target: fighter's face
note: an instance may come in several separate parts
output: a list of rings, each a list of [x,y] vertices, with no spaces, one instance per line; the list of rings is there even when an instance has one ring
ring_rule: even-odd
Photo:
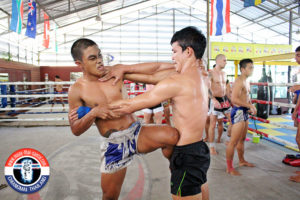
[[[295,59],[298,64],[300,64],[300,51],[297,51],[295,54]]]
[[[227,59],[224,55],[223,57],[219,58],[216,63],[218,64],[219,67],[220,65],[221,69],[224,69],[227,63]]]
[[[85,72],[91,75],[96,76],[103,77],[101,76],[105,75],[105,71],[106,71],[103,64],[103,58],[102,60],[101,50],[97,47],[99,46],[94,45],[87,48],[82,52],[82,61],[78,61],[82,67]]]
[[[182,49],[180,45],[179,46],[178,42],[174,42],[172,45],[172,60],[174,61],[175,67],[177,72],[181,72],[182,68],[184,64],[184,60],[186,56],[185,53],[185,51],[182,51]]]
[[[247,64],[246,68],[243,69],[246,76],[248,77],[252,76],[252,75],[254,68],[253,63],[247,63]]]

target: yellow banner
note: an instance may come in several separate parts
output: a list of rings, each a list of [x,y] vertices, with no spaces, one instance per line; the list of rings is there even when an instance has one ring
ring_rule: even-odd
[[[246,58],[252,58],[266,56],[272,55],[281,54],[292,52],[292,45],[278,45],[262,44],[240,43],[217,42],[211,42],[211,54],[210,58],[213,59],[219,54],[224,54],[227,58],[229,60],[240,60]]]

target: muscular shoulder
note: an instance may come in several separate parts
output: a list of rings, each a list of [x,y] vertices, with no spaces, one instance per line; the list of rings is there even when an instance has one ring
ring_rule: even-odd
[[[240,88],[244,86],[244,83],[240,77],[237,77],[233,85],[235,88],[239,87]]]
[[[69,87],[68,94],[70,95],[74,95],[78,94],[82,85],[82,80],[78,79],[74,84]]]
[[[158,88],[166,90],[177,89],[181,89],[178,87],[181,87],[183,80],[182,82],[182,78],[181,76],[177,74],[174,74],[172,75],[167,78],[166,78],[158,83],[156,86]]]

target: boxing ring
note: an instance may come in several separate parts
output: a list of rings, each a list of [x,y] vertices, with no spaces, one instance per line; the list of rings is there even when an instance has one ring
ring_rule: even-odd
[[[55,125],[69,125],[68,120],[68,102],[67,95],[68,88],[75,83],[71,81],[57,82],[52,82],[0,82],[2,88],[0,96],[0,126],[32,126]],[[144,89],[140,87],[141,86],[130,81],[123,81],[129,98],[133,98],[135,96],[144,93]],[[64,92],[60,93],[53,91],[56,84],[63,85]],[[62,103],[57,100],[54,102],[55,97],[62,97],[65,107],[62,106]],[[135,113],[138,118],[143,118],[143,113],[139,111]],[[33,86],[38,87],[34,89],[30,89]],[[164,119],[161,123],[165,123]],[[29,89],[23,89],[28,87]]]
[[[1,89],[0,100],[1,98],[0,119],[0,125],[5,126],[19,126],[62,125],[68,125],[68,119],[67,112],[68,114],[67,96],[68,98],[67,90],[71,84],[75,82],[29,82],[0,82]],[[59,93],[54,91],[54,87],[59,84],[64,85],[63,92]],[[62,98],[65,107],[62,106],[62,103],[57,100],[54,102],[54,97],[58,98]]]
[[[294,122],[291,117],[291,114],[284,115],[273,115],[266,119],[261,118],[254,116],[250,116],[248,132],[252,134],[259,134],[265,139],[272,142],[292,150],[299,152],[298,146],[296,143],[295,139],[297,131],[297,127],[294,127]],[[290,109],[295,108],[295,104],[286,103],[270,101],[252,99],[252,103],[260,104],[265,105],[271,105],[279,107],[285,107]],[[279,86],[284,87],[288,87],[298,85],[294,83],[276,83],[260,82],[258,83],[251,83],[251,85],[261,86],[268,87]]]
[[[54,92],[54,86],[58,84],[57,82],[0,82],[1,87],[11,88],[13,85],[16,89],[13,91],[7,90],[6,92],[2,91],[0,97],[1,101],[0,116],[0,125],[7,126],[26,126],[59,125],[68,125],[68,118],[67,89],[75,82],[59,82],[60,85],[63,85],[64,92],[60,93]],[[249,133],[254,134],[259,134],[265,139],[295,151],[299,152],[295,139],[297,128],[293,126],[293,122],[291,119],[291,115],[279,115],[281,116],[272,115],[267,120],[256,116],[250,116],[249,125]],[[125,87],[130,98],[145,92],[141,85],[128,81],[124,81]],[[294,104],[252,99],[252,103],[267,105],[272,105],[280,107],[295,108]],[[252,85],[268,87],[275,86],[285,86],[287,87],[295,85],[291,83],[250,83]],[[53,101],[55,97],[62,97],[65,107],[62,106],[61,102],[55,102]],[[26,88],[32,86],[39,87],[34,89],[21,90],[17,89],[20,85]],[[142,112],[136,112],[135,115],[139,118],[143,118]],[[6,106],[2,103],[6,101]],[[164,119],[162,123],[166,123]]]

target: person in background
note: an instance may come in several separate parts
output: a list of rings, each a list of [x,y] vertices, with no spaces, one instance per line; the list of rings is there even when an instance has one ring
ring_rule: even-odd
[[[62,82],[62,80],[59,75],[56,75],[55,78],[55,80],[53,81],[58,82],[58,85],[57,83],[55,86],[55,94],[63,94],[63,85],[61,84],[59,84],[59,82]],[[54,97],[53,103],[51,107],[51,112],[52,112],[54,104],[56,103],[57,99],[58,99],[60,103],[61,103],[63,107],[63,111],[65,111],[63,97]]]

